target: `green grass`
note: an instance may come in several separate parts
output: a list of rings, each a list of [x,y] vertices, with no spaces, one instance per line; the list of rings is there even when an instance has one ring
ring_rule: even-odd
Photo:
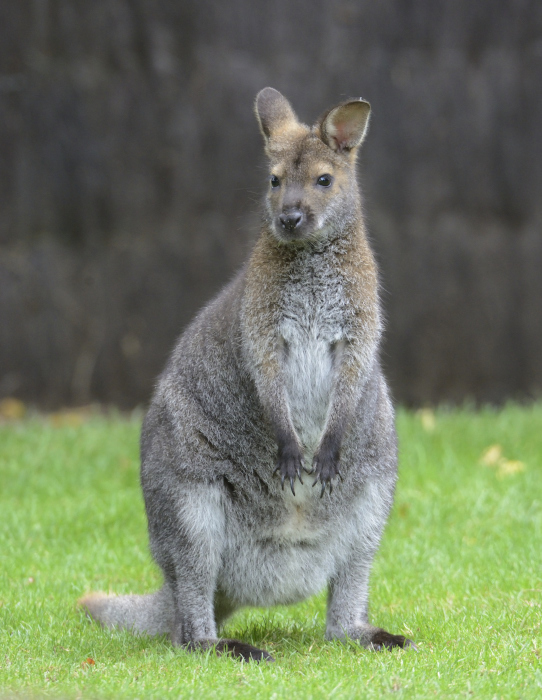
[[[373,653],[355,646],[324,642],[325,594],[291,608],[249,609],[231,619],[226,633],[266,648],[276,657],[276,664],[244,664],[211,654],[192,655],[172,648],[165,639],[137,638],[127,633],[104,631],[83,617],[74,603],[85,591],[144,592],[157,588],[161,579],[148,554],[145,518],[138,480],[138,419],[92,415],[84,420],[34,418],[0,426],[0,696],[84,698],[376,698],[389,695],[399,698],[542,698],[542,404],[526,408],[511,405],[501,410],[440,410],[435,413],[398,413],[401,454],[400,477],[395,507],[373,570],[371,610],[374,623],[416,639],[420,651]],[[494,444],[501,446],[486,458],[490,465],[480,464],[481,455]]]

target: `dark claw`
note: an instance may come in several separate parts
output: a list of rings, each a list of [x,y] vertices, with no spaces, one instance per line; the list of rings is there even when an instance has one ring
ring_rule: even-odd
[[[295,481],[297,477],[303,485],[303,480],[301,474],[303,467],[303,457],[301,452],[298,452],[291,446],[284,449],[279,448],[278,458],[272,476],[279,475],[282,490],[284,491],[286,480],[289,484],[293,495],[295,496]]]
[[[329,489],[330,497],[333,492],[335,477],[339,477],[341,481],[344,481],[343,476],[339,469],[339,453],[338,449],[330,449],[334,446],[320,447],[313,460],[311,473],[315,475],[313,486],[319,481],[322,485],[320,497],[323,498],[326,489],[329,485]]]
[[[330,487],[330,496],[331,494],[333,489],[333,485],[331,481],[327,482],[325,479],[321,481],[322,485],[322,489],[321,491],[320,498],[323,498],[326,488],[326,487],[329,482]],[[313,487],[318,483],[319,479],[319,477],[317,477],[312,484],[312,488]]]

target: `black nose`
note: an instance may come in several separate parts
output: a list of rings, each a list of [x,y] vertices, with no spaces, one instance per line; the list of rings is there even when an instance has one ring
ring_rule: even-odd
[[[294,210],[289,212],[285,214],[281,214],[279,217],[280,222],[283,228],[290,232],[299,227],[303,220],[303,216],[302,212],[298,210]]]

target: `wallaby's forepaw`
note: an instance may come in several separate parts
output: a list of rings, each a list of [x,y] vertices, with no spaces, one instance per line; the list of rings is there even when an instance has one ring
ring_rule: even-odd
[[[328,485],[330,494],[332,493],[333,487],[332,481],[337,475],[342,481],[343,477],[339,469],[339,460],[340,458],[339,451],[336,447],[332,446],[327,447],[323,444],[314,456],[311,474],[315,474],[315,479],[312,485],[313,487],[319,482],[322,484],[320,497],[323,497]]]
[[[301,450],[295,443],[291,445],[279,446],[279,450],[276,467],[273,473],[273,477],[277,472],[280,476],[282,489],[284,490],[284,484],[286,479],[288,479],[293,495],[295,496],[295,480],[297,477],[302,485],[303,483],[302,477],[303,463],[303,456]]]
[[[389,633],[382,629],[378,629],[372,634],[369,648],[378,651],[386,649],[391,649],[395,647],[406,648],[411,648],[415,651],[418,651],[417,647],[413,641],[401,635],[394,635]]]

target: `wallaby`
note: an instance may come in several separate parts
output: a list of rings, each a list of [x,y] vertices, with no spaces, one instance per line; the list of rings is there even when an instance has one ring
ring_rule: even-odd
[[[183,332],[160,379],[141,432],[141,480],[148,520],[151,551],[164,576],[163,588],[154,594],[118,596],[91,593],[80,601],[90,616],[108,627],[119,627],[150,635],[169,634],[173,644],[193,650],[214,647],[244,659],[273,660],[268,652],[236,640],[219,638],[217,629],[238,607],[296,603],[328,586],[326,638],[352,639],[369,648],[415,647],[413,641],[371,625],[368,620],[368,586],[370,570],[393,499],[397,468],[394,414],[378,355],[382,326],[375,261],[368,245],[356,175],[356,156],[367,130],[370,105],[362,99],[344,102],[331,110],[311,128],[299,122],[289,102],[277,91],[267,87],[257,95],[255,109],[271,168],[260,236],[246,266]]]

